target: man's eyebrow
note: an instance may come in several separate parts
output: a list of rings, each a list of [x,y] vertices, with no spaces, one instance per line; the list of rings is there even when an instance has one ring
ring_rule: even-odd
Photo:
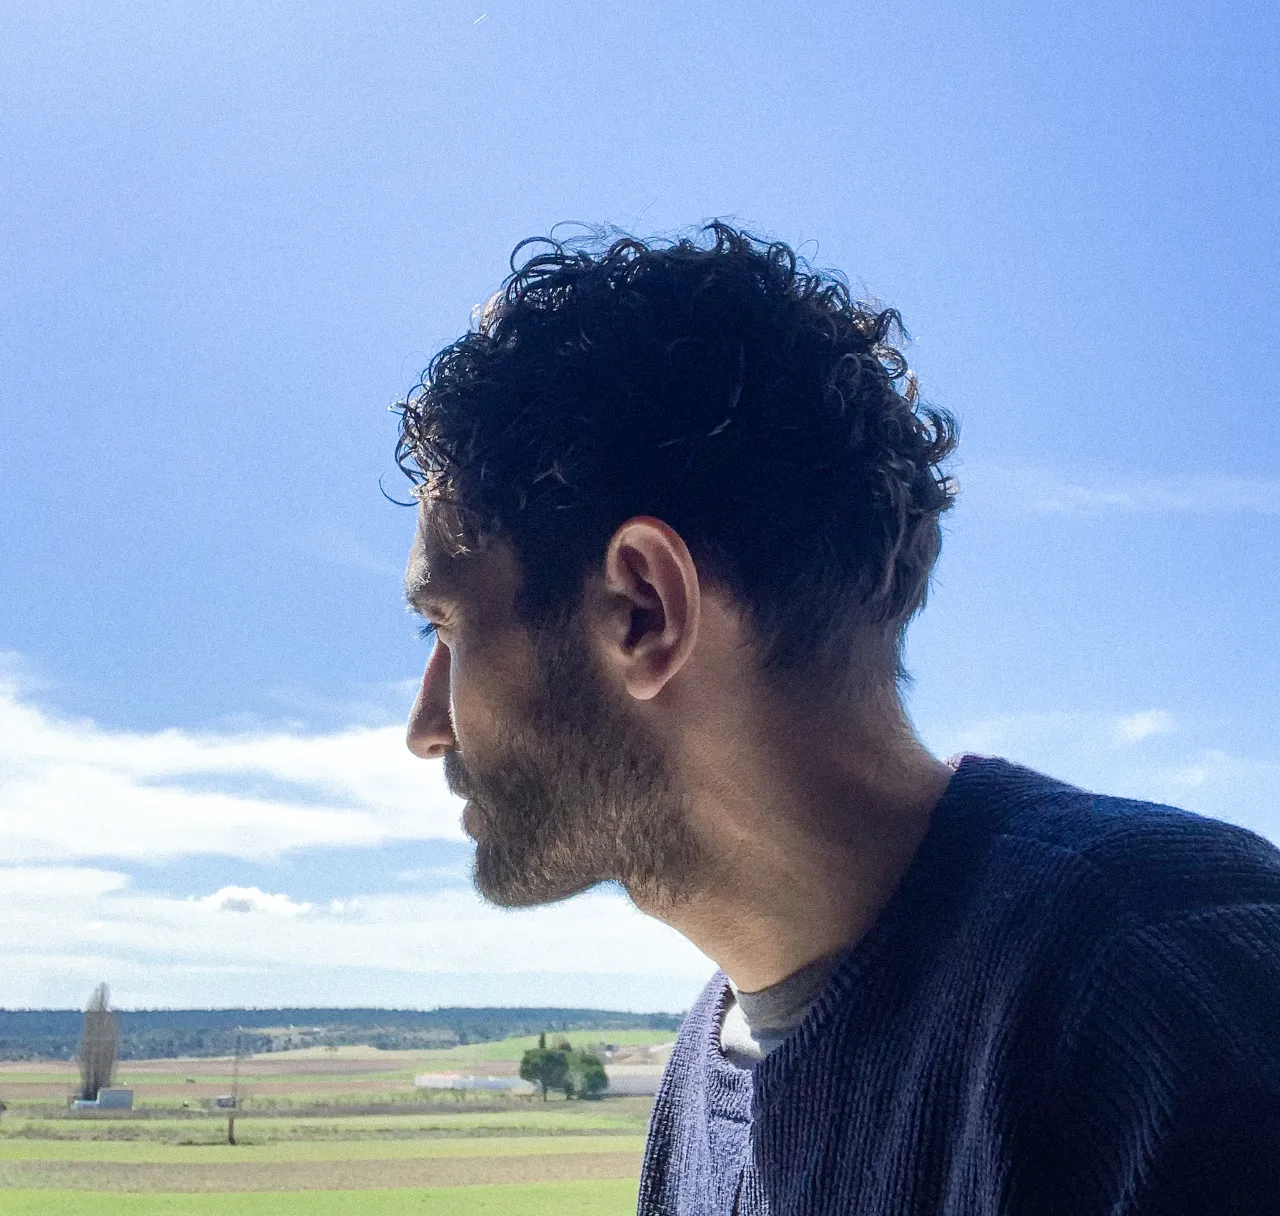
[[[448,606],[450,599],[445,589],[441,585],[442,580],[430,578],[428,570],[424,567],[406,579],[404,591],[405,602],[410,609],[422,616],[431,610],[442,610]]]
[[[441,598],[436,590],[428,585],[425,579],[406,582],[404,596],[407,607],[420,615],[426,614],[429,610],[443,606]]]

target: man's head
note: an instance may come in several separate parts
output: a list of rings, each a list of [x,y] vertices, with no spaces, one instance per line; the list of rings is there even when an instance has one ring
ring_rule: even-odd
[[[696,860],[679,789],[648,702],[672,693],[673,679],[696,651],[700,599],[712,590],[743,623],[739,662],[788,695],[860,697],[882,692],[899,678],[902,629],[923,602],[952,489],[938,467],[955,443],[951,417],[919,405],[902,357],[892,346],[898,315],[854,303],[840,279],[802,268],[792,251],[713,224],[706,242],[550,245],[518,266],[470,333],[438,354],[403,408],[400,462],[421,485],[421,528],[410,573],[410,596],[441,599],[441,640],[428,667],[410,738],[419,755],[443,754],[453,788],[471,798],[467,827],[478,837],[477,879],[498,903],[540,902],[612,877],[646,889],[670,887]]]

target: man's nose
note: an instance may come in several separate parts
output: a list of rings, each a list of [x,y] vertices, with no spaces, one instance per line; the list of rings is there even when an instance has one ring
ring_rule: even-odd
[[[425,669],[419,690],[410,715],[407,734],[407,746],[412,753],[421,758],[432,759],[441,758],[457,745],[450,710],[450,664],[448,647],[436,639]]]

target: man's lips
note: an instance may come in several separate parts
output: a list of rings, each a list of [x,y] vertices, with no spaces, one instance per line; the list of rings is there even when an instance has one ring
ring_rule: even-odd
[[[473,839],[478,839],[481,817],[479,809],[473,801],[467,801],[464,806],[461,817],[461,825],[465,833]]]

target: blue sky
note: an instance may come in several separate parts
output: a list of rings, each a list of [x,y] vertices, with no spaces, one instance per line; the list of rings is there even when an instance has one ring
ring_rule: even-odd
[[[127,1004],[564,1002],[682,1008],[708,973],[705,958],[604,891],[562,908],[510,915],[483,908],[467,888],[467,847],[438,774],[402,753],[399,725],[425,653],[400,605],[399,577],[413,519],[381,498],[378,478],[395,488],[393,402],[499,281],[515,241],[571,219],[662,233],[722,215],[789,242],[904,313],[924,394],[961,418],[961,490],[929,608],[913,628],[911,713],[931,747],[998,752],[1099,789],[1164,800],[1246,824],[1280,841],[1280,650],[1273,633],[1280,588],[1280,483],[1271,435],[1277,384],[1280,24],[1263,4],[620,4],[475,2],[174,5],[54,2],[0,13],[0,502],[0,909],[14,930],[0,948],[0,1005],[77,1003],[104,977]]]

